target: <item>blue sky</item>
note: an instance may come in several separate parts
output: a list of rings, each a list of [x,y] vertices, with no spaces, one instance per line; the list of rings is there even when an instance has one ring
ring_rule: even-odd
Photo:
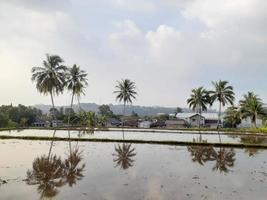
[[[234,87],[238,101],[246,91],[255,91],[266,103],[267,99],[266,89],[267,59],[267,2],[263,0],[156,0],[100,0],[96,1],[80,0],[1,0],[0,5],[0,21],[1,25],[0,34],[0,89],[1,93],[0,104],[20,103],[30,105],[42,103],[49,104],[51,98],[38,94],[31,79],[31,67],[41,65],[46,53],[57,54],[64,58],[66,65],[78,64],[88,72],[89,86],[86,91],[86,95],[82,98],[82,102],[111,103],[116,103],[113,92],[117,80],[128,78],[136,82],[139,94],[137,100],[134,104],[143,105],[184,106],[192,88],[202,86],[212,90],[211,82],[221,79],[229,81]],[[70,94],[66,93],[56,98],[56,105],[64,105],[69,104]]]

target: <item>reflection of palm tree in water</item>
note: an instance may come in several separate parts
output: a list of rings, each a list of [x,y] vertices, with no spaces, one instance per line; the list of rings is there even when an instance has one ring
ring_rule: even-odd
[[[225,172],[225,173],[229,172],[229,168],[234,166],[235,158],[235,153],[233,148],[229,149],[230,148],[221,148],[221,146],[218,152],[214,149],[213,154],[211,158],[216,161],[216,163],[212,170],[216,171]]]
[[[200,146],[194,145],[191,146],[188,146],[188,150],[191,154],[193,162],[197,162],[202,165],[209,161],[214,161],[216,162],[214,168],[213,166],[213,170],[217,171],[218,170],[221,172],[229,172],[229,167],[233,167],[234,166],[235,158],[235,153],[233,148],[229,149],[230,148],[221,148],[221,146],[218,152],[213,146],[198,145]],[[205,143],[208,141],[204,140],[195,140],[194,138],[193,142],[201,143]]]
[[[41,195],[41,199],[46,198],[50,198],[55,196],[59,193],[57,188],[62,187],[64,184],[63,178],[64,176],[64,167],[62,162],[60,158],[55,155],[50,157],[44,155],[39,158],[38,156],[33,162],[32,169],[33,170],[28,170],[27,173],[27,181],[26,179],[27,184],[32,185],[38,185],[38,191]]]
[[[122,145],[120,144],[117,146],[115,146],[115,151],[116,153],[112,155],[115,157],[113,160],[116,164],[115,168],[116,167],[120,166],[122,170],[123,169],[127,169],[133,166],[134,161],[133,157],[136,156],[135,149],[136,148],[131,148],[131,144],[129,144],[123,143]]]
[[[242,136],[240,137],[241,143],[248,144],[267,144],[267,138],[264,136],[251,136],[247,135],[249,136]],[[259,154],[260,149],[258,148],[245,148],[245,152],[249,154],[249,156],[253,156],[257,154],[258,152]]]
[[[115,151],[116,153],[112,155],[115,157],[113,160],[116,164],[115,168],[116,167],[120,166],[122,170],[123,169],[127,169],[133,166],[134,161],[133,157],[136,156],[135,149],[136,148],[131,148],[131,145],[133,144],[122,143],[124,144],[119,144],[116,146],[115,147]],[[123,141],[125,139],[124,136],[124,129],[122,128],[123,137]]]
[[[77,180],[81,180],[83,178],[83,174],[82,173],[84,169],[85,165],[86,164],[82,164],[81,168],[80,166],[79,168],[79,164],[82,159],[82,155],[81,157],[82,152],[79,152],[78,144],[78,140],[75,147],[72,151],[71,143],[70,130],[69,133],[69,155],[64,164],[65,168],[65,173],[66,183],[68,183],[68,184],[71,188],[74,183],[75,185]]]
[[[38,185],[38,191],[41,195],[40,199],[47,198],[52,198],[58,194],[58,189],[66,184],[70,186],[76,183],[76,180],[81,180],[83,176],[82,171],[84,170],[85,164],[83,164],[80,168],[79,164],[82,160],[81,153],[77,148],[72,152],[70,148],[70,153],[67,159],[63,160],[57,155],[51,155],[52,148],[54,140],[52,139],[49,150],[48,156],[44,155],[40,157],[38,157],[34,160],[32,165],[32,169],[27,171],[27,176],[26,183],[30,185]],[[56,130],[53,134],[55,135]]]

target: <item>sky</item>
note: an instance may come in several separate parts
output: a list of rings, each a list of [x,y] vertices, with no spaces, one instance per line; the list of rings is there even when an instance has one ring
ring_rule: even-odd
[[[187,107],[186,100],[189,96],[192,88],[202,86],[208,89],[212,89],[211,81],[226,80],[234,87],[237,103],[247,91],[254,91],[267,103],[266,81],[267,69],[267,1],[263,0],[96,0],[0,0],[0,104],[23,104],[27,105],[42,104],[50,104],[50,97],[38,93],[31,79],[31,67],[41,66],[46,53],[59,55],[63,58],[66,66],[78,65],[88,73],[88,81],[89,85],[86,91],[86,95],[82,97],[81,102],[94,102],[100,104],[116,103],[114,92],[116,81],[127,77],[136,83],[138,95],[135,105],[171,106]],[[70,105],[70,93],[66,92],[55,99],[56,105]]]

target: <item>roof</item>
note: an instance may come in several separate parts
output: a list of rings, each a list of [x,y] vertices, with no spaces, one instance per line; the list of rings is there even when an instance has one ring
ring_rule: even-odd
[[[205,119],[210,120],[217,120],[218,118],[218,113],[201,113],[201,117],[202,115]],[[177,113],[176,117],[182,119],[189,118],[196,115],[198,113]]]

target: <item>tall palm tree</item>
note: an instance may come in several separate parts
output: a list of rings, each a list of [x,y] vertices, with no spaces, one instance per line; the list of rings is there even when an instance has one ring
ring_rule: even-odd
[[[228,86],[228,81],[223,81],[219,80],[218,82],[212,82],[213,86],[214,86],[214,90],[209,92],[210,94],[211,101],[212,105],[215,101],[218,101],[219,102],[219,106],[218,123],[218,127],[220,126],[221,120],[221,110],[223,105],[223,107],[228,103],[232,105],[234,104],[235,96],[234,98],[235,93],[233,91],[233,87],[229,85]]]
[[[73,105],[73,101],[75,96],[79,99],[82,93],[83,95],[84,93],[84,89],[87,85],[88,86],[87,78],[87,73],[75,64],[74,63],[73,67],[68,69],[67,73],[67,77],[66,86],[68,90],[72,92],[72,95],[70,108],[72,109]],[[70,122],[70,114],[69,112],[68,123],[69,124]],[[80,104],[78,100],[79,107],[80,109]]]
[[[46,60],[43,61],[43,66],[41,67],[33,67],[32,70],[32,81],[36,81],[36,87],[39,92],[45,94],[45,95],[50,94],[53,108],[53,112],[54,112],[55,108],[54,99],[54,95],[58,95],[58,94],[63,92],[64,87],[65,83],[65,78],[66,66],[62,65],[63,61],[63,59],[57,55],[52,55],[46,54]],[[55,113],[53,113],[53,118],[55,119]]]
[[[241,112],[242,118],[245,118],[250,117],[252,125],[255,129],[257,127],[256,122],[257,118],[266,116],[267,113],[263,103],[261,99],[256,95],[252,92],[248,92],[248,94],[244,95],[244,99],[239,102],[241,108]]]
[[[136,99],[136,95],[137,95],[135,83],[128,79],[122,79],[121,81],[117,81],[117,85],[115,86],[117,90],[114,91],[115,94],[117,94],[116,99],[117,101],[122,102],[123,102],[123,117],[125,114],[125,107],[127,103],[132,103],[132,100],[135,99]],[[124,126],[124,120],[122,120],[122,126]]]
[[[210,99],[208,91],[207,91],[202,87],[198,87],[200,88],[192,89],[191,95],[189,99],[187,99],[187,103],[189,106],[189,108],[191,108],[196,112],[199,114],[199,118],[198,123],[200,129],[200,116],[202,112],[203,111],[207,111],[207,107],[210,103]]]

